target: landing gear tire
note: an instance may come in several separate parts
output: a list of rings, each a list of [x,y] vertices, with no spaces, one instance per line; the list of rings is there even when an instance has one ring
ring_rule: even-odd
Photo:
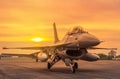
[[[51,67],[51,65],[48,61],[47,68],[50,69]]]
[[[75,69],[78,69],[78,63],[76,61],[74,64]]]
[[[36,62],[38,62],[38,59],[36,59]]]

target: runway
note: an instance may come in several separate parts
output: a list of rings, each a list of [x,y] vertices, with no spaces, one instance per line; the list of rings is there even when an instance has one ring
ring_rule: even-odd
[[[52,69],[51,70],[47,70],[46,67],[47,63],[37,63],[33,60],[0,60],[0,79],[120,79],[120,61],[101,61],[103,60],[95,62],[78,61],[79,67],[80,68],[76,71],[77,72],[73,74],[70,69],[71,68],[66,67],[62,61],[61,61],[54,65]]]

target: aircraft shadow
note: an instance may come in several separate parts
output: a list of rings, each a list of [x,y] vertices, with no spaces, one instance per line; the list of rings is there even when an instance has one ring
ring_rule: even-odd
[[[51,68],[50,70],[43,68],[37,69],[39,68],[35,69],[32,69],[33,71],[41,73],[65,73],[63,74],[67,73],[65,74],[71,74],[72,73],[70,69],[70,68],[63,67],[65,68],[61,67],[63,68]],[[80,69],[80,68],[76,70],[76,73],[97,73],[95,72],[99,73],[97,72],[102,72],[99,68],[98,70],[96,69],[91,69],[93,68],[89,69]]]

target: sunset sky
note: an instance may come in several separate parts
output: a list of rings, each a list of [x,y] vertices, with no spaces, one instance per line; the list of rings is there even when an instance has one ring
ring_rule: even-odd
[[[56,22],[59,34],[60,39],[62,38],[69,28],[80,25],[88,31],[102,40],[107,41],[111,41],[111,43],[114,43],[113,46],[120,46],[119,44],[120,36],[120,0],[0,0],[0,41],[7,41],[11,42],[12,41],[31,41],[31,39],[36,38],[38,37],[43,39],[43,41],[53,41],[53,28],[52,26],[53,22]]]

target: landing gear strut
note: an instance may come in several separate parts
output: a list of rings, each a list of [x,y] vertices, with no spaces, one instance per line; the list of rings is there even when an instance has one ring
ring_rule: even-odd
[[[60,56],[55,55],[47,64],[47,69],[49,69],[62,58],[58,57]]]
[[[69,59],[65,59],[64,61],[67,67],[68,65],[71,69],[72,73],[75,73],[76,71],[77,68],[78,70],[78,63],[73,61],[74,60]]]
[[[78,69],[78,63],[76,62],[74,63],[73,64],[71,68],[73,74],[74,73],[76,72],[76,69]]]
[[[76,70],[75,66],[72,66],[71,69],[72,73],[75,73],[76,71]]]

